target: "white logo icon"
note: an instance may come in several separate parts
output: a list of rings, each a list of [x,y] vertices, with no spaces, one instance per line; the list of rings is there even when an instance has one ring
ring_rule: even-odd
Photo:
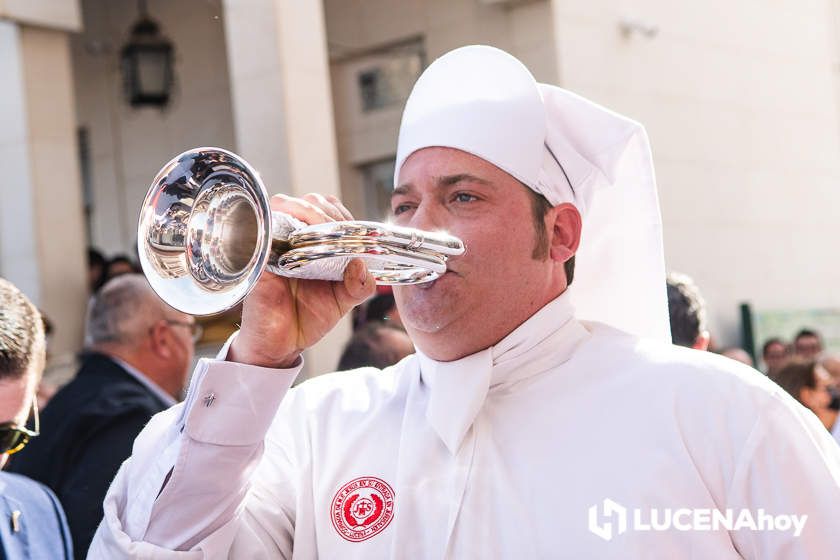
[[[594,505],[589,508],[589,530],[596,535],[608,541],[612,539],[614,535],[619,535],[623,533],[627,530],[627,509],[609,498],[603,500],[602,507],[602,511],[603,515],[607,520],[599,524],[599,518],[598,506]],[[617,532],[613,533],[614,525]]]

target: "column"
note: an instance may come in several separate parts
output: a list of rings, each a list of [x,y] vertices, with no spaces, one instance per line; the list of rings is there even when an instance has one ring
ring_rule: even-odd
[[[48,0],[43,2],[8,1],[0,4],[0,77],[4,93],[0,97],[0,165],[4,171],[4,180],[0,182],[0,274],[21,288],[53,322],[56,328],[49,351],[56,357],[77,352],[82,345],[84,312],[87,298],[85,241],[80,176],[77,156],[72,71],[69,48],[69,32],[80,28],[78,4],[70,0]]]
[[[226,40],[237,151],[259,171],[270,194],[285,193],[297,196],[310,192],[340,196],[340,188],[323,8],[322,1],[277,0],[224,0],[224,11]],[[306,353],[306,375],[316,375],[334,370],[342,348],[351,331],[349,319],[344,319],[325,339]]]

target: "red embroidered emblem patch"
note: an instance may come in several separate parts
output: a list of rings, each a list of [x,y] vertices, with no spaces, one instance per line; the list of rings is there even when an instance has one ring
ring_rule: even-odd
[[[359,542],[370,538],[383,531],[393,518],[394,508],[394,490],[384,481],[375,477],[359,477],[347,483],[338,490],[331,504],[331,517],[334,527],[343,538],[352,542]]]

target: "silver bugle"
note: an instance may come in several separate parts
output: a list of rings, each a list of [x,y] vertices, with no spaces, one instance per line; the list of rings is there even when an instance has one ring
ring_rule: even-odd
[[[165,165],[152,182],[142,207],[138,229],[138,250],[142,268],[152,287],[163,300],[174,308],[191,315],[209,315],[224,311],[236,305],[248,294],[265,268],[278,275],[307,279],[340,280],[348,263],[355,257],[363,260],[378,284],[409,284],[431,281],[446,271],[447,258],[464,253],[462,241],[443,232],[431,232],[368,221],[345,221],[308,225],[286,214],[270,210],[268,194],[257,172],[241,157],[220,148],[204,147],[184,152]]]

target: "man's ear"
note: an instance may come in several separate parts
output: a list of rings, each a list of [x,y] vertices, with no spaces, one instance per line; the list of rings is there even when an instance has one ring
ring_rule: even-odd
[[[563,263],[570,259],[577,251],[579,245],[582,226],[581,216],[577,208],[572,203],[563,203],[549,210],[546,217],[552,222],[547,224],[550,234],[550,249],[549,254],[552,260]]]
[[[711,339],[709,331],[702,331],[698,336],[693,345],[692,348],[698,350],[707,351],[710,345]]]
[[[151,328],[150,341],[152,351],[162,357],[167,358],[171,358],[172,349],[170,343],[169,326],[163,321],[159,321]]]

